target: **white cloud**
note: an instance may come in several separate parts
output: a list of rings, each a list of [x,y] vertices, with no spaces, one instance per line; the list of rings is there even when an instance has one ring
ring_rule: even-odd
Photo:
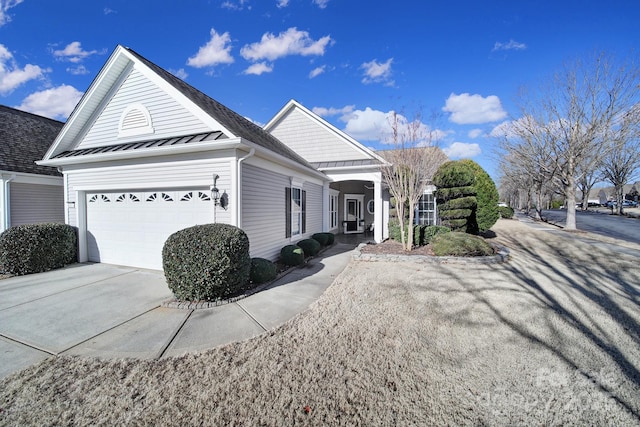
[[[326,8],[329,2],[329,0],[313,0],[313,3],[317,5],[318,7],[322,9]]]
[[[474,139],[482,135],[483,134],[483,130],[481,129],[473,129],[468,132],[468,136],[472,139]]]
[[[344,131],[355,139],[363,141],[379,141],[384,144],[392,144],[392,128],[390,123],[390,119],[394,112],[393,111],[385,112],[366,107],[365,110],[355,110],[351,111],[351,106],[346,106],[342,110],[332,109],[328,109],[324,112],[320,107],[313,110],[323,113],[328,113],[343,114],[340,120],[346,123]],[[408,119],[401,114],[397,114],[398,124],[398,132],[403,135],[408,135],[411,133],[418,135],[419,141],[413,141],[419,146],[426,146],[439,141],[447,134],[444,131],[433,129],[425,123],[419,122],[415,122],[411,123],[411,128],[415,129],[415,132],[408,130],[410,124]]]
[[[355,108],[355,105],[348,105],[341,108],[337,108],[331,107],[328,108],[324,107],[313,107],[312,111],[316,114],[322,117],[330,117],[340,115],[340,120],[346,123],[350,119],[351,115]]]
[[[306,31],[300,31],[296,28],[292,27],[281,33],[276,36],[272,33],[265,33],[259,42],[257,42],[243,46],[240,53],[245,59],[253,61],[259,61],[265,59],[272,61],[285,56],[294,55],[308,56],[313,55],[320,56],[324,55],[326,48],[332,41],[331,36],[325,36],[317,40],[313,40]]]
[[[394,58],[389,58],[386,62],[380,63],[375,59],[369,62],[364,63],[359,67],[364,70],[364,77],[361,82],[365,84],[376,83],[384,83],[387,85],[393,86],[395,82],[391,81],[391,76],[392,72],[391,67]]]
[[[56,119],[66,119],[71,113],[81,98],[83,93],[68,85],[62,85],[57,87],[33,93],[25,98],[20,106],[17,106],[16,108],[36,114]]]
[[[181,79],[182,80],[186,80],[188,76],[188,73],[183,69],[185,68],[181,68],[177,70],[171,70],[173,69],[168,70],[175,76]]]
[[[250,75],[260,75],[264,73],[269,73],[273,71],[273,65],[268,64],[265,62],[261,62],[250,65],[247,69],[243,71],[243,74]]]
[[[0,0],[0,27],[7,23],[11,21],[11,17],[8,13],[8,10],[20,4],[24,0]]]
[[[492,51],[509,50],[524,50],[527,48],[526,44],[514,41],[512,38],[509,42],[504,43],[500,42],[496,42],[493,47]]]
[[[470,158],[478,155],[482,152],[478,143],[473,143],[453,142],[449,147],[443,148],[444,153],[451,159]]]
[[[51,71],[48,69],[44,69],[36,65],[28,64],[21,69],[15,61],[12,54],[4,45],[0,44],[0,94],[7,94],[12,92],[19,86],[28,81],[43,77],[44,73]]]
[[[310,72],[309,74],[309,78],[312,79],[322,74],[326,71],[326,67],[324,64],[323,66],[317,67]]]
[[[289,2],[289,0],[277,0],[277,7],[279,8],[283,8],[288,6]]]
[[[53,50],[53,56],[60,60],[65,60],[74,63],[78,63],[90,56],[99,53],[97,50],[87,51],[83,50],[79,41],[74,41],[61,50]]]
[[[446,105],[441,110],[451,113],[449,120],[458,124],[479,124],[498,121],[504,119],[507,115],[502,106],[499,98],[494,95],[489,96],[485,98],[478,94],[470,95],[469,93],[465,93],[458,95],[452,93],[446,101]]]
[[[234,58],[230,54],[232,47],[230,44],[231,40],[229,32],[218,34],[213,27],[210,31],[211,38],[209,42],[203,46],[200,47],[196,55],[188,58],[187,65],[197,68],[201,68],[210,66],[213,67],[220,64],[230,64],[234,62]]]
[[[105,15],[113,14],[117,13],[117,11],[109,8],[107,7],[105,7],[103,11]]]
[[[226,9],[233,10],[243,10],[248,2],[248,0],[225,0],[221,5],[221,7]],[[246,7],[248,8],[247,9],[251,10],[251,6],[250,5]]]
[[[84,65],[80,65],[76,67],[70,67],[65,70],[68,72],[74,75],[85,75],[89,73],[89,71]]]

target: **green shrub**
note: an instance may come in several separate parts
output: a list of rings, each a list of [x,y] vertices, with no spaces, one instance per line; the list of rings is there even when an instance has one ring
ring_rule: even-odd
[[[498,206],[498,211],[501,218],[511,219],[514,215],[514,211],[513,208],[505,206],[500,206],[499,208]]]
[[[335,236],[334,234],[330,232],[325,232],[327,233],[322,233],[326,235],[328,239],[327,242],[327,246],[333,245],[335,241]]]
[[[295,266],[303,264],[305,259],[305,254],[302,248],[296,245],[287,245],[281,249],[280,259],[283,264],[290,266]]]
[[[470,159],[466,159],[460,161],[467,165],[473,170],[475,178],[475,184],[474,184],[477,202],[477,207],[475,212],[475,216],[478,229],[480,233],[487,231],[494,225],[500,216],[498,209],[499,195],[495,183],[484,169],[477,163]]]
[[[413,245],[416,246],[423,246],[424,228],[427,226],[421,225],[414,225],[413,230]]]
[[[423,238],[423,246],[431,243],[432,239],[436,236],[440,234],[448,233],[452,230],[445,226],[438,226],[434,225],[432,226],[428,226],[424,229]]]
[[[400,228],[399,221],[397,217],[393,218],[390,218],[388,226],[389,238],[398,242],[401,242],[401,233]],[[407,238],[408,220],[405,220],[405,239]]]
[[[201,300],[208,301],[222,299],[238,293],[246,288],[248,284],[251,266],[251,260],[249,254],[249,240],[245,232],[238,228],[227,224],[206,224],[191,227],[181,230],[169,236],[164,245],[162,253],[164,272],[168,286],[178,300],[195,301]]]
[[[494,252],[491,246],[480,237],[460,232],[451,232],[449,233],[439,234],[432,239],[431,246],[433,251],[436,256],[460,256],[464,257],[493,255]]]
[[[328,245],[329,236],[327,235],[330,233],[316,233],[312,235],[312,239],[316,240],[323,247]]]
[[[5,230],[0,236],[0,270],[5,273],[16,275],[22,275],[42,272],[63,267],[77,261],[77,238],[76,229],[69,225],[53,223],[42,223],[16,226]]]
[[[250,280],[252,283],[259,284],[267,282],[275,279],[277,274],[277,269],[275,264],[269,260],[262,258],[251,258]]]
[[[320,251],[321,247],[320,243],[314,239],[304,239],[297,242],[297,246],[303,249],[305,256],[314,256]]]
[[[441,165],[433,176],[433,184],[437,187],[436,196],[439,208],[439,215],[443,224],[455,231],[460,231],[477,234],[478,230],[475,213],[477,207],[476,190],[475,186],[476,180],[473,168],[469,165],[460,161],[450,161]]]

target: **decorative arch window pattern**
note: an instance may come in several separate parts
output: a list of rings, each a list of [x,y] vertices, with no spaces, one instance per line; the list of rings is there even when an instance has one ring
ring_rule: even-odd
[[[116,202],[124,202],[127,200],[129,200],[133,202],[140,202],[140,199],[135,195],[130,193],[128,194],[123,194],[119,195],[116,199]]]
[[[211,197],[205,193],[203,192],[199,192],[199,196],[198,196],[201,201],[211,201]]]
[[[122,194],[116,198],[116,202],[124,202],[126,199],[126,195],[124,194]]]
[[[154,132],[151,116],[147,108],[143,105],[139,103],[129,105],[125,108],[120,117],[118,137],[125,137],[149,134],[153,134]]]
[[[189,201],[191,200],[193,196],[193,192],[189,192],[185,194],[184,194],[180,200],[183,201]]]
[[[102,194],[94,194],[89,200],[90,203],[101,202],[109,202],[111,201],[106,195]]]

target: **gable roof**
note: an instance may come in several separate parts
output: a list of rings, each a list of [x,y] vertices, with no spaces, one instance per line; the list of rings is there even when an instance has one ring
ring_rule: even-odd
[[[219,124],[224,129],[215,129],[230,138],[240,138],[310,169],[315,169],[305,160],[276,138],[257,125],[248,120],[142,56],[131,49],[118,45],[78,104],[55,142],[45,156],[45,160],[50,159],[95,154],[89,151],[77,152],[73,144],[86,127],[91,125],[105,100],[111,96],[115,87],[133,66],[137,66],[160,78],[157,82],[164,81],[165,89],[169,89],[184,102],[199,110],[201,116]],[[154,149],[158,145],[150,144],[149,149]]]
[[[334,135],[338,139],[363,155],[366,160],[362,159],[357,161],[352,160],[343,162],[314,162],[312,164],[320,169],[352,167],[357,166],[377,166],[386,165],[387,161],[382,157],[360,143],[352,137],[334,126],[316,114],[294,99],[292,99],[263,127],[266,131],[271,132],[281,120],[289,114],[293,110],[298,110],[305,116]]]
[[[41,160],[65,123],[1,105],[0,106],[0,170],[7,171],[55,176],[62,176],[55,167],[37,165],[34,161]]]

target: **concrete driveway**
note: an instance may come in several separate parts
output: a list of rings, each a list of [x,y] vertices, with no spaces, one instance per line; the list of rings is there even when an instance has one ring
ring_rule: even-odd
[[[67,354],[108,358],[128,358],[155,359],[180,355],[189,352],[205,350],[236,341],[247,339],[279,326],[304,310],[319,297],[348,264],[354,245],[338,243],[309,261],[304,267],[294,269],[259,292],[234,302],[205,309],[185,309],[161,307],[162,303],[172,297],[162,272],[103,264],[76,264],[60,270],[0,280],[0,379],[53,355]]]
[[[132,320],[156,308],[172,295],[161,272],[101,264],[76,264],[66,268],[44,273],[10,278],[0,281],[0,378],[39,361],[49,356],[64,353],[108,331]]]

